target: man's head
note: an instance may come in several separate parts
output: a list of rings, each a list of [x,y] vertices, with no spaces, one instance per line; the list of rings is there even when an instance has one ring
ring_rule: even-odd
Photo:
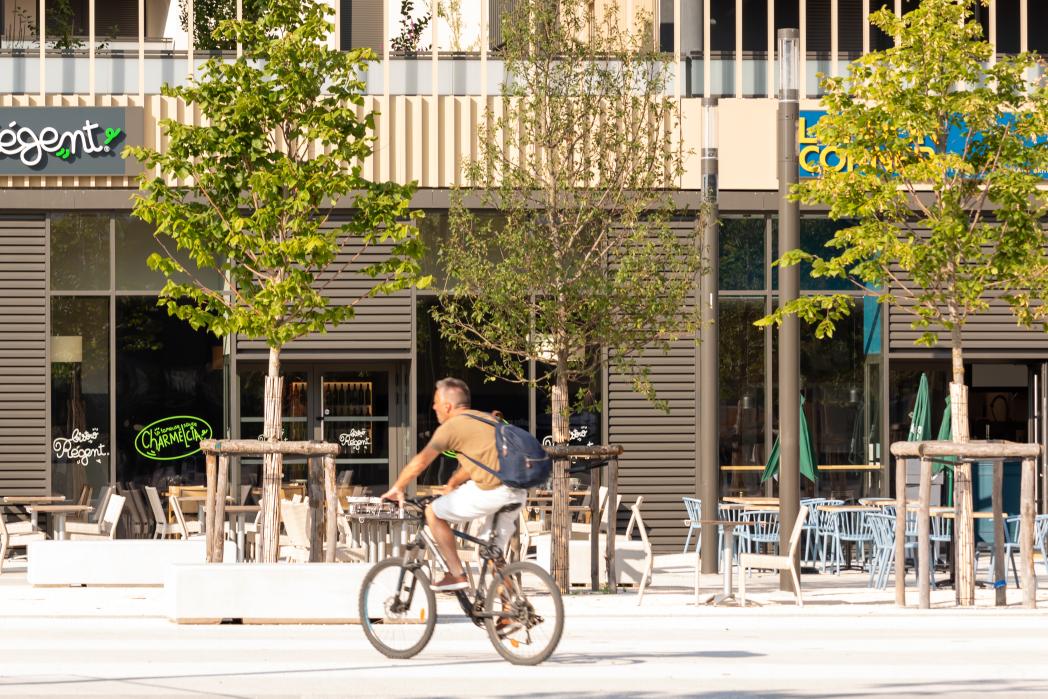
[[[471,403],[469,386],[463,381],[452,377],[439,380],[436,384],[433,402],[433,407],[439,423],[443,423],[458,410],[468,409]]]

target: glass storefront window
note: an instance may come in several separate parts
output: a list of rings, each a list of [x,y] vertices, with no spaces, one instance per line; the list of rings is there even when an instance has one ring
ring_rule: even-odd
[[[765,257],[765,231],[766,225],[764,216],[752,218],[726,218],[721,221],[720,244],[719,287],[723,290],[760,290],[764,288],[766,268]]]
[[[864,326],[860,305],[851,315],[838,321],[833,338],[816,339],[813,326],[801,324],[801,388],[805,399],[804,410],[820,470],[818,487],[820,495],[848,500],[862,496],[869,457],[869,425],[866,419],[864,390],[869,382],[867,375],[867,358],[864,352]]]
[[[165,309],[157,306],[157,298],[132,296],[116,298],[116,408],[117,480],[142,485],[155,485],[163,492],[169,484],[202,484],[204,480],[204,457],[199,451],[199,439],[222,436],[224,358],[221,341],[204,331],[195,331],[185,322],[169,315]]]
[[[417,410],[416,417],[418,450],[426,445],[438,425],[432,406],[432,397],[436,380],[447,377],[461,378],[470,386],[473,408],[480,411],[500,410],[507,421],[529,430],[528,386],[501,381],[485,381],[485,377],[480,371],[467,367],[464,355],[440,336],[439,327],[429,312],[438,301],[433,297],[420,297],[416,308],[417,318]],[[420,485],[444,484],[458,466],[457,460],[441,455],[418,480]]]
[[[801,249],[824,258],[839,254],[840,250],[826,247],[826,243],[833,238],[835,231],[851,226],[851,221],[835,221],[825,218],[801,218],[800,237]],[[815,278],[811,276],[809,264],[803,263],[800,268],[800,289],[807,291],[853,291],[857,288],[849,279],[826,278]],[[772,249],[773,261],[779,258],[778,240],[778,220],[773,218]],[[772,289],[778,289],[778,266],[771,270]]]
[[[110,289],[110,217],[106,215],[58,214],[50,217],[50,285],[52,289],[65,291],[106,290]]]
[[[54,297],[51,304],[51,431],[53,491],[75,500],[86,486],[96,494],[109,482],[112,448],[110,429],[109,357],[109,299],[105,297]]]
[[[115,216],[116,248],[119,253],[116,257],[116,288],[120,290],[141,291],[158,291],[163,288],[167,278],[161,273],[151,270],[145,261],[153,253],[168,254],[155,239],[152,226],[130,215]],[[196,279],[214,289],[221,289],[223,285],[221,275],[214,269],[199,270],[184,251],[178,250],[168,238],[165,242],[170,252],[186,269],[193,270]],[[193,281],[187,277],[185,281]]]
[[[767,417],[765,409],[765,331],[752,323],[764,315],[764,298],[722,298],[720,302],[720,328],[718,353],[720,377],[720,461],[722,477],[721,493],[735,495],[755,495],[760,493],[760,469],[766,460],[765,427]]]

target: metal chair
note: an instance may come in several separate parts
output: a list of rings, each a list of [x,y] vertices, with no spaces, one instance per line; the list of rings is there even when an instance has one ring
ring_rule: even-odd
[[[1046,575],[1048,575],[1048,514],[1040,514],[1035,516],[1035,548],[1039,549],[1042,557],[1042,562],[1045,568]]]
[[[690,497],[683,497],[682,499],[688,515],[688,519],[684,520],[684,525],[689,527],[683,550],[683,553],[687,553],[693,533],[701,530],[701,499]],[[701,535],[696,535],[696,541],[695,550],[697,554],[701,552]]]
[[[828,527],[823,539],[825,560],[825,546],[832,542],[834,557],[835,574],[839,574],[840,566],[843,561],[843,548],[844,544],[850,543],[858,547],[859,556],[861,561],[865,561],[865,545],[873,543],[873,537],[866,523],[866,516],[869,512],[861,510],[845,510],[827,513],[832,516],[824,521]]]
[[[718,503],[718,519],[726,521],[740,521],[744,506],[731,503]],[[728,563],[734,564],[737,559],[739,551],[746,546],[745,541],[748,534],[743,527],[735,530],[734,539],[733,561]],[[724,565],[723,558],[723,544],[724,532],[722,526],[718,526],[718,559],[720,565]]]
[[[779,543],[780,518],[778,510],[751,510],[742,512],[740,519],[744,521],[753,522],[752,526],[742,528],[746,533],[745,541],[746,545],[745,553],[761,553],[760,548],[762,544],[769,547]]]
[[[866,518],[873,540],[873,552],[871,560],[869,586],[884,589],[887,583],[888,577],[894,566],[895,546],[894,532],[895,524],[895,516],[882,513],[872,512],[867,514]],[[916,550],[916,542],[908,542],[904,545],[908,556]]]
[[[804,543],[802,550],[802,560],[809,560],[814,566],[818,553],[819,527],[819,514],[817,509],[819,505],[827,504],[827,498],[806,498],[800,500],[800,505],[808,511],[803,528]]]
[[[1007,558],[1005,566],[1005,579],[1007,575],[1007,565],[1009,560],[1013,571],[1016,587],[1020,586],[1019,576],[1015,559],[1015,554],[1019,549],[1020,516],[1010,516],[1005,519],[1004,526],[1004,554]],[[993,581],[995,574],[995,551],[991,543],[989,550],[989,568],[988,573]],[[978,570],[978,562],[975,569]]]

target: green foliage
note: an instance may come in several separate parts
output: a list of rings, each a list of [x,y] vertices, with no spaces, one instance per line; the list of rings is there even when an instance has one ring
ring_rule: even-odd
[[[676,102],[668,95],[669,63],[650,48],[647,35],[623,31],[614,20],[617,8],[607,7],[608,21],[597,21],[580,0],[552,4],[537,0],[520,0],[504,23],[506,74],[500,113],[489,114],[479,139],[481,153],[465,170],[470,186],[453,199],[449,239],[439,253],[450,278],[434,312],[444,336],[463,350],[470,366],[507,381],[528,382],[528,362],[535,361],[538,385],[558,387],[565,402],[568,382],[587,383],[601,364],[601,348],[606,349],[611,363],[634,378],[635,388],[653,400],[656,396],[640,358],[645,351],[667,350],[671,342],[696,329],[694,315],[684,311],[700,270],[698,244],[693,236],[676,237],[669,224],[677,209],[669,194],[682,173],[682,154],[672,138],[680,122]],[[478,215],[473,209],[496,209],[498,218]],[[566,410],[554,390],[553,412]]]
[[[193,29],[194,45],[196,49],[205,51],[212,50],[234,50],[236,40],[232,38],[219,39],[212,34],[222,20],[236,19],[236,0],[193,0]],[[241,10],[243,20],[256,21],[265,8],[266,0],[242,0]],[[184,31],[189,32],[188,0],[181,0],[179,17],[181,26]]]
[[[422,32],[429,26],[432,18],[428,11],[416,19],[413,0],[402,0],[400,10],[401,19],[400,32],[397,36],[391,39],[390,47],[392,51],[410,54],[418,52],[420,48],[419,44]]]
[[[855,164],[851,172],[823,172],[821,178],[800,183],[794,195],[804,203],[828,206],[830,218],[855,220],[855,225],[837,231],[823,256],[788,250],[777,264],[811,263],[813,277],[849,278],[863,291],[914,315],[913,327],[924,332],[918,342],[933,345],[940,329],[951,333],[954,348],[960,352],[960,329],[994,297],[1008,304],[1020,324],[1047,327],[1048,262],[1040,220],[1048,213],[1048,203],[1039,173],[1048,170],[1048,93],[1043,79],[1028,83],[1039,58],[1030,54],[992,59],[992,47],[981,39],[981,26],[972,20],[972,0],[924,0],[918,9],[899,18],[886,8],[871,15],[871,22],[898,40],[896,46],[853,61],[846,77],[824,79],[826,113],[813,130],[821,143],[834,145]],[[841,296],[806,296],[758,322],[767,325],[793,313],[815,324],[818,337],[831,336],[836,322],[850,311],[852,298]],[[951,128],[962,134],[963,149],[948,152],[945,144]]]
[[[163,94],[179,98],[202,115],[199,126],[163,119],[165,146],[162,153],[142,147],[127,148],[146,168],[140,180],[143,193],[135,198],[134,215],[155,226],[157,238],[167,251],[171,243],[201,269],[218,269],[226,290],[209,288],[171,255],[152,255],[147,262],[169,278],[159,300],[173,315],[219,336],[234,333],[265,340],[275,350],[297,337],[352,319],[356,301],[332,303],[323,290],[347,270],[367,275],[374,280],[361,298],[429,283],[418,268],[423,246],[409,220],[418,216],[408,209],[413,186],[368,182],[361,174],[361,162],[372,153],[374,113],[357,114],[363,103],[362,71],[373,57],[367,49],[342,52],[327,48],[327,6],[313,1],[273,0],[257,21],[222,21],[214,32],[217,41],[241,41],[245,55],[232,63],[213,58],[203,66],[200,80],[183,87],[164,86]],[[355,209],[350,220],[333,220],[334,204],[352,196]],[[379,262],[363,262],[377,245],[389,246]]]

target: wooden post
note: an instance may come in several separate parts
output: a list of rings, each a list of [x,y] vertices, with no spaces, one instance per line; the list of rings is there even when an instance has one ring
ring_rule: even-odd
[[[551,574],[562,592],[567,593],[570,589],[569,565],[568,560],[570,548],[570,521],[568,509],[568,474],[569,462],[567,458],[560,458],[553,461],[553,482],[551,508]],[[563,548],[558,543],[566,542]]]
[[[310,456],[307,461],[308,466],[307,481],[307,492],[309,499],[309,529],[310,549],[309,558],[310,562],[320,562],[324,560],[324,542],[321,532],[324,508],[323,510],[325,494],[322,457],[318,456]]]
[[[592,591],[597,592],[600,584],[599,575],[599,529],[600,525],[599,500],[599,495],[601,483],[601,468],[597,467],[590,470],[590,500],[589,504],[590,512],[590,562],[591,584]]]
[[[211,561],[222,564],[224,556],[225,512],[226,497],[228,489],[229,455],[221,453],[218,457],[218,466],[217,481],[213,505],[214,509],[214,527],[209,527],[207,540],[212,548],[212,554]]]
[[[213,453],[208,453],[205,458],[206,480],[206,495],[204,505],[204,524],[205,532],[208,537],[215,528],[214,513],[215,515],[214,506],[216,491],[217,456]],[[206,562],[214,562],[212,548],[209,543],[210,539],[207,539],[208,543],[206,546]]]
[[[606,550],[606,570],[608,578],[609,591],[613,594],[617,594],[617,578],[615,560],[615,542],[617,530],[617,491],[618,457],[614,455],[608,462],[607,502],[605,506],[607,521]]]
[[[895,532],[895,596],[897,606],[906,607],[905,588],[905,533],[906,501],[906,458],[896,457],[896,515]]]
[[[993,530],[994,569],[992,573],[995,592],[995,606],[1006,606],[1006,561],[1004,553],[1004,531],[1002,486],[1003,480],[1003,461],[999,459],[993,461],[992,480],[992,490]]]
[[[974,543],[971,476],[972,472],[971,460],[959,459],[955,466],[955,491],[954,503],[956,515],[954,524],[956,565],[955,586],[957,605],[964,607],[973,606],[975,586],[974,571]]]
[[[1021,581],[1023,593],[1023,606],[1032,609],[1037,607],[1036,582],[1034,573],[1033,552],[1035,520],[1034,509],[1034,501],[1036,466],[1036,461],[1027,457],[1022,461],[1019,534],[1020,553]]]
[[[263,460],[261,512],[257,549],[257,560],[262,563],[276,563],[279,543],[280,513],[279,503],[282,478],[282,453],[266,453]],[[265,423],[263,433],[268,444],[279,443],[282,433],[281,413],[284,380],[282,376],[267,375],[265,382],[265,401],[264,414],[272,419]]]
[[[326,509],[325,548],[324,561],[330,563],[335,561],[337,542],[337,515],[336,467],[334,455],[327,454],[323,458],[323,465]]]
[[[920,465],[919,505],[918,520],[918,540],[917,549],[919,604],[919,609],[930,609],[930,516],[931,460],[923,456]],[[899,517],[905,525],[905,510],[900,510]]]

